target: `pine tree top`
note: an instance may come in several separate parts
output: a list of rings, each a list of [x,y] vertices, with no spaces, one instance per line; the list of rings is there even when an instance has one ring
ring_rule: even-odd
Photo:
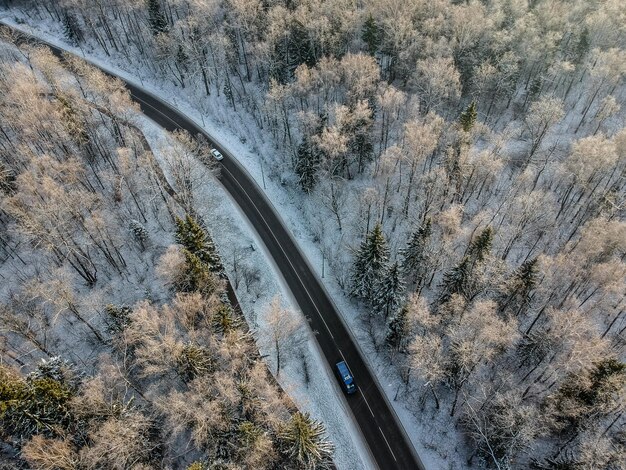
[[[380,223],[377,223],[366,239],[365,244],[365,251],[370,254],[369,258],[373,260],[376,259],[386,261],[389,255],[389,251],[385,237]]]
[[[472,101],[471,103],[465,111],[461,113],[459,121],[463,130],[468,133],[473,127],[475,123],[477,117],[476,102]]]
[[[177,227],[175,237],[177,242],[183,246],[187,250],[199,258],[199,260],[208,265],[211,271],[216,272],[224,271],[221,261],[214,244],[210,236],[200,225],[194,218],[187,214],[184,219],[177,218],[175,222]]]
[[[370,55],[374,55],[377,51],[380,45],[381,41],[381,37],[380,30],[376,22],[371,13],[370,13],[366,19],[363,25],[361,39],[366,43],[368,47],[368,51]]]
[[[474,260],[479,262],[483,261],[488,252],[491,250],[493,239],[493,230],[490,226],[486,226],[481,232],[470,244],[468,251],[468,256]]]
[[[531,290],[535,287],[537,280],[536,278],[538,269],[537,266],[537,257],[523,263],[518,270],[517,276],[522,282],[527,290]]]

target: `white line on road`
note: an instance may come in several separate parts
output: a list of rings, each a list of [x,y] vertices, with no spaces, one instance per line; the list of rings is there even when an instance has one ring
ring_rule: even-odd
[[[360,392],[373,418],[374,417],[375,419],[375,416],[365,396],[360,388],[359,387],[359,392]]]
[[[338,347],[338,350],[343,360],[343,361],[347,363],[347,362],[341,350]]]
[[[393,452],[385,435],[380,427],[378,427],[379,431],[381,434],[392,456],[397,463],[397,460]]]

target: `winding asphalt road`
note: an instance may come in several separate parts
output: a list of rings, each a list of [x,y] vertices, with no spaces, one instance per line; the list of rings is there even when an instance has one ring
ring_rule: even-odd
[[[134,100],[139,103],[144,114],[169,131],[184,129],[193,135],[202,134],[225,156],[219,164],[220,168],[219,179],[254,227],[274,260],[303,313],[309,318],[311,328],[317,332],[315,337],[330,368],[342,359],[346,361],[352,371],[358,386],[358,393],[346,396],[346,400],[380,470],[397,469],[413,469],[424,470],[424,466],[411,444],[399,420],[367,365],[365,359],[349,333],[335,306],[274,208],[261,189],[231,153],[185,115],[142,88],[117,77],[124,81]],[[46,44],[58,55],[65,51],[36,38],[30,38],[37,42]],[[103,70],[108,76],[112,73]]]

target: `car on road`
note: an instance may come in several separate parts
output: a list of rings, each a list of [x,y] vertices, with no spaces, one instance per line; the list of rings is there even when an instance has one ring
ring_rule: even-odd
[[[221,161],[223,158],[223,156],[217,149],[213,148],[212,150],[211,148],[211,153],[214,157],[216,160]]]
[[[345,361],[342,361],[337,363],[335,367],[338,374],[341,380],[342,385],[347,394],[352,394],[356,392],[356,384],[353,377],[351,372],[348,367]]]

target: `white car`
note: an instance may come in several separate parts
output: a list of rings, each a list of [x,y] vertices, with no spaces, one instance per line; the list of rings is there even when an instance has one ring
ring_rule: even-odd
[[[223,155],[216,149],[211,149],[211,153],[214,157],[216,160],[220,161],[223,159]]]

